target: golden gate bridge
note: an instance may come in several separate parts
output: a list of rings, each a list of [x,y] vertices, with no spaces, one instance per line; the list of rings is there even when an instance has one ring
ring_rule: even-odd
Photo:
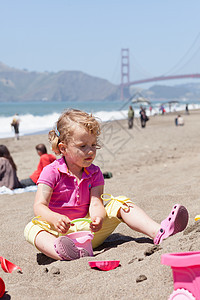
[[[160,81],[177,79],[196,78],[200,78],[200,73],[191,74],[175,75],[164,76],[160,76],[149,78],[134,81],[130,81],[130,68],[129,49],[127,48],[125,49],[121,49],[121,82],[120,86],[121,90],[121,98],[123,101],[124,97],[124,89],[130,87],[128,86],[139,84],[151,82]]]

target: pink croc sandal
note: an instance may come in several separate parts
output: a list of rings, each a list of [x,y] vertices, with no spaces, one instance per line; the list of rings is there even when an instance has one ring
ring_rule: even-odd
[[[83,249],[85,248],[79,249],[78,249],[73,241],[73,240],[66,236],[62,236],[58,238],[57,238],[54,244],[54,247],[56,252],[60,257],[63,260],[73,260],[81,258],[81,257],[90,256],[90,255],[87,250]]]
[[[161,222],[161,227],[157,235],[154,240],[154,244],[156,244],[156,245],[161,243],[163,239],[165,239],[179,232],[183,231],[186,227],[188,223],[188,219],[189,217],[187,209],[179,204],[175,204],[177,205],[174,205],[172,210],[167,218]]]

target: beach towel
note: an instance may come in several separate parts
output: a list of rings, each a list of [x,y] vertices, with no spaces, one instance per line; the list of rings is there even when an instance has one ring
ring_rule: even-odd
[[[28,192],[36,192],[37,190],[37,185],[33,185],[35,186],[30,186],[23,188],[19,188],[12,190],[4,186],[0,187],[0,194],[10,194],[10,195],[23,193]]]

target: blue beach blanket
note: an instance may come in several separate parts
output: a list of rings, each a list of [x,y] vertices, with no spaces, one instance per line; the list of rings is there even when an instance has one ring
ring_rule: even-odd
[[[10,194],[10,195],[23,193],[28,192],[36,192],[37,190],[37,185],[33,185],[35,186],[29,186],[24,188],[20,188],[12,190],[4,186],[2,187],[0,187],[0,195],[3,194]]]

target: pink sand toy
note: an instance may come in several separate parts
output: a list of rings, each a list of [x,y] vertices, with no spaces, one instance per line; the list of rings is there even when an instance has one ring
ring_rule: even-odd
[[[91,257],[92,255],[93,257],[93,250],[91,240],[93,239],[94,235],[89,231],[79,231],[73,233],[67,234],[68,237],[73,240],[73,241],[77,247],[78,248],[83,248],[87,250]],[[83,222],[87,222],[90,224],[92,221],[90,219],[84,218],[79,218],[71,221],[72,224],[83,221]]]
[[[93,256],[93,250],[91,240],[93,239],[94,235],[89,231],[80,231],[76,232],[68,234],[66,235],[71,239],[72,239],[77,248],[83,248],[87,250],[90,256]]]
[[[101,270],[106,271],[112,270],[118,267],[120,262],[121,261],[116,261],[112,260],[114,261],[89,261],[88,264],[89,264],[91,268],[97,268]]]
[[[175,253],[163,254],[161,257],[161,262],[162,264],[171,266],[173,272],[174,286],[174,292],[170,295],[169,300],[200,300],[200,251],[196,252],[190,251],[192,252]]]

